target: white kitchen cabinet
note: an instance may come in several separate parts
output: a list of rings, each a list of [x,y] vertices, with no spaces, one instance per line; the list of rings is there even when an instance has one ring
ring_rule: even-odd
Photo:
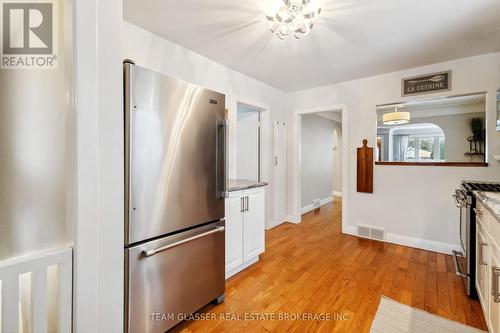
[[[489,256],[489,245],[487,239],[485,235],[484,224],[479,217],[476,218],[477,224],[476,242],[477,246],[476,257],[476,288],[483,307],[483,312],[487,312],[488,310],[489,297],[488,293],[489,289],[488,290]]]
[[[500,333],[500,248],[493,245],[490,258],[491,264],[488,273],[488,278],[491,291],[488,296],[489,300],[489,315],[488,313],[490,332],[493,333]]]
[[[226,279],[258,261],[259,255],[265,251],[265,192],[264,188],[258,188],[243,191],[231,192],[229,198],[226,199]]]
[[[247,262],[264,252],[265,214],[264,189],[248,190],[244,192],[244,197],[246,197],[246,204],[244,216],[243,231],[244,236],[243,247],[243,253],[244,261]]]
[[[242,201],[240,197],[231,197],[226,199],[225,204],[226,205],[225,212],[226,221],[225,226],[226,261],[225,262],[226,272],[230,271],[243,264],[243,247],[240,245],[243,244],[243,228],[242,207],[241,209]]]
[[[500,222],[477,200],[476,217],[477,228],[476,235],[476,286],[485,318],[491,333],[500,333],[500,236]]]

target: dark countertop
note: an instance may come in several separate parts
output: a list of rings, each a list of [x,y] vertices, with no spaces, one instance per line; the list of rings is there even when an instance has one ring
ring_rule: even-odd
[[[488,210],[496,219],[500,224],[500,193],[496,192],[475,191],[473,192],[476,197]]]
[[[264,182],[253,181],[240,179],[230,179],[229,182],[229,191],[232,192],[256,188],[263,187],[268,185],[268,183]]]

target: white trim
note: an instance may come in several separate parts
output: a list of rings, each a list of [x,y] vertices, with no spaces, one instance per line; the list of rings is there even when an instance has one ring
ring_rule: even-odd
[[[36,329],[47,327],[48,297],[57,298],[57,320],[55,324],[60,332],[70,332],[72,319],[72,278],[73,256],[72,247],[52,251],[44,252],[0,262],[0,280],[2,280],[2,296],[0,310],[0,329],[4,332],[18,332],[20,312],[17,306],[25,296],[31,304],[31,315],[27,315],[23,320],[23,327],[25,331],[24,323]],[[48,284],[47,275],[49,266],[59,265],[57,276],[58,281],[57,290],[57,295],[48,294]],[[19,277],[26,272],[31,272],[31,293],[20,293],[19,286]],[[20,311],[26,311],[24,307]]]
[[[230,138],[229,151],[230,168],[229,169],[229,178],[237,178],[237,125],[237,107],[239,103],[258,109],[260,113],[260,126],[261,130],[260,137],[260,164],[261,180],[272,185],[271,177],[274,177],[274,165],[272,162],[272,151],[266,143],[269,136],[272,136],[271,106],[259,100],[253,99],[238,95],[226,93],[226,108],[228,109]],[[274,204],[275,194],[271,185],[267,190],[270,195],[266,195],[265,205],[272,208],[269,210],[266,207],[265,228],[270,230],[272,221],[270,220],[274,218]],[[271,212],[271,219],[269,216],[268,211]],[[272,163],[272,171],[270,167]],[[286,201],[286,196],[284,200]]]
[[[344,226],[343,224],[342,229],[342,233],[349,235],[355,236],[358,237],[360,236],[357,236],[356,227],[351,225],[348,225]]]
[[[286,219],[286,223],[287,222],[295,224],[299,224],[301,221],[301,216],[299,215],[287,215]]]
[[[123,228],[124,214],[123,201],[124,193],[123,158],[123,96],[122,37],[121,30],[123,22],[121,0],[75,0],[70,2],[73,7],[74,30],[73,35],[74,50],[75,94],[75,147],[71,147],[68,154],[72,154],[75,161],[75,193],[71,195],[69,214],[73,220],[74,255],[73,304],[73,333],[94,332],[123,332],[124,284],[124,269]]]
[[[238,273],[252,265],[259,261],[259,256],[257,256],[253,258],[239,266],[227,272],[226,271],[225,278],[227,279]]]
[[[285,218],[280,221],[275,222],[274,220],[270,221],[271,222],[266,223],[266,230],[270,230],[288,221],[287,220],[286,218]]]
[[[239,103],[250,107],[260,109],[258,110],[262,112],[264,111],[268,111],[272,108],[268,104],[252,99],[241,96],[233,95],[232,96],[235,101],[237,105]]]
[[[410,247],[431,251],[450,255],[453,250],[461,251],[459,245],[452,244],[439,242],[423,239],[401,235],[392,233],[386,233],[386,241],[389,243],[397,244]]]
[[[288,167],[291,172],[291,177],[288,184],[290,189],[289,193],[292,193],[291,207],[288,218],[291,223],[300,223],[301,219],[301,129],[302,115],[327,111],[338,110],[342,110],[342,192],[343,196],[342,205],[342,229],[344,230],[348,224],[348,215],[349,179],[348,175],[349,165],[349,126],[348,109],[346,105],[342,104],[332,104],[323,106],[304,109],[296,109],[293,115],[291,130],[292,137],[291,138],[292,153],[289,159]]]
[[[460,246],[458,245],[446,243],[406,236],[392,233],[386,233],[386,242],[419,249],[450,255],[453,250],[460,251]],[[344,234],[353,235],[351,236],[361,237],[357,235],[356,228],[357,227],[349,225],[342,229]]]
[[[332,195],[335,197],[342,197],[342,192],[336,191],[332,191]]]
[[[333,196],[331,196],[320,200],[320,205],[319,207],[315,207],[313,203],[301,208],[301,213],[302,215],[307,213],[317,208],[321,207],[325,205],[333,202]]]

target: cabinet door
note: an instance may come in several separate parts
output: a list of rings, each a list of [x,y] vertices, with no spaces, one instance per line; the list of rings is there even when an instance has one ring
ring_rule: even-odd
[[[488,283],[489,263],[489,245],[485,236],[481,221],[477,217],[477,227],[476,250],[476,286],[480,299],[483,309],[484,313],[488,313],[489,293]]]
[[[264,189],[259,189],[255,190],[244,191],[245,203],[245,209],[243,231],[244,239],[243,244],[244,262],[254,258],[264,252],[265,206],[265,194]]]
[[[231,197],[226,199],[225,206],[225,213],[226,217],[225,226],[225,238],[226,252],[225,257],[226,273],[232,270],[243,263],[243,212],[242,197],[238,196],[236,197]]]
[[[489,271],[488,279],[490,280],[489,287],[490,292],[488,296],[490,300],[489,313],[489,317],[490,329],[492,333],[500,333],[500,300],[492,294],[495,292],[499,292],[500,286],[500,276],[496,273],[500,268],[500,249],[494,244],[491,248],[490,257],[491,263]]]

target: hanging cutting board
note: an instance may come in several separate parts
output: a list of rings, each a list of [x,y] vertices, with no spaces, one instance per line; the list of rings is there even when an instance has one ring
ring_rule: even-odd
[[[357,149],[357,191],[365,193],[373,193],[373,148],[367,146],[368,141],[364,138],[362,147]]]

